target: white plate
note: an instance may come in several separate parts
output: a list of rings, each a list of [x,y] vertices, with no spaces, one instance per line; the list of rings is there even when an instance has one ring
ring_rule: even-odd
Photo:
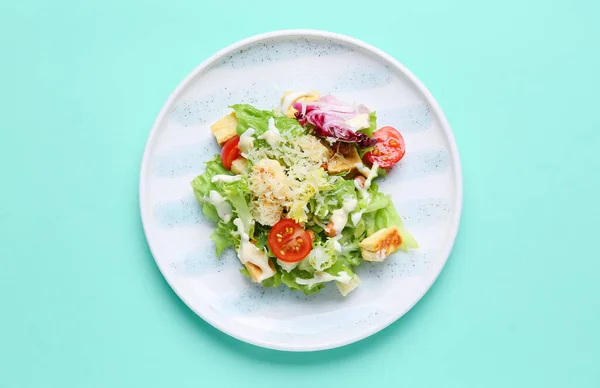
[[[216,328],[238,339],[263,347],[292,351],[307,351],[333,348],[357,341],[381,330],[407,312],[428,290],[445,264],[455,239],[461,211],[462,181],[458,154],[451,130],[439,106],[421,82],[401,64],[380,50],[352,38],[325,32],[303,31],[280,31],[256,36],[231,45],[205,61],[183,80],[164,105],[150,133],[142,163],[140,182],[140,203],[142,220],[148,243],[160,270],[177,295],[197,314]],[[377,112],[379,126],[392,125],[401,131],[406,141],[407,155],[380,184],[382,192],[391,193],[395,205],[421,246],[417,252],[394,254],[383,263],[365,263],[356,269],[363,284],[344,299],[332,283],[318,295],[308,297],[281,287],[277,289],[266,289],[251,283],[238,272],[240,265],[233,251],[217,259],[209,235],[214,228],[202,215],[188,182],[204,170],[203,162],[219,151],[208,126],[231,110],[227,106],[236,103],[248,103],[264,109],[274,108],[285,90],[300,90],[317,89],[323,94],[331,93],[348,102],[361,102]]]

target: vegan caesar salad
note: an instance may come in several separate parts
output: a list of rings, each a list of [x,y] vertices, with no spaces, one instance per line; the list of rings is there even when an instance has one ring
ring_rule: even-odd
[[[376,114],[365,106],[345,103],[330,95],[322,96],[316,91],[305,92],[285,92],[280,107],[274,110],[261,110],[245,103],[230,106],[233,111],[212,125],[211,130],[223,150],[206,163],[206,171],[191,182],[195,194],[202,206],[205,217],[215,223],[216,227],[210,238],[216,243],[216,255],[220,256],[225,249],[234,248],[242,264],[241,273],[265,287],[285,286],[309,294],[315,294],[332,281],[345,297],[361,283],[354,269],[363,261],[380,262],[395,251],[418,248],[415,239],[406,231],[389,195],[380,192],[376,180],[387,173],[405,154],[404,138],[395,128],[387,126],[377,129]]]

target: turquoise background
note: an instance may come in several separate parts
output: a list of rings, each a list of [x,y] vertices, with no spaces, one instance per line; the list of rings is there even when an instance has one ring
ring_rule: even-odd
[[[0,1],[0,360],[0,387],[248,387],[367,386],[442,387],[600,387],[600,256],[597,245],[600,210],[599,28],[600,2],[596,1],[417,1],[371,1],[353,4],[343,1],[230,1],[219,4],[195,0],[161,1]],[[169,94],[186,74],[216,50],[255,33],[288,28],[315,28],[348,34],[380,47],[404,63],[430,88],[444,110],[455,132],[464,171],[464,210],[459,234],[452,256],[436,284],[414,309],[387,329],[370,338],[343,348],[311,354],[278,353],[245,344],[218,332],[192,313],[171,291],[154,264],[141,229],[137,193],[139,168],[145,142],[153,121]]]

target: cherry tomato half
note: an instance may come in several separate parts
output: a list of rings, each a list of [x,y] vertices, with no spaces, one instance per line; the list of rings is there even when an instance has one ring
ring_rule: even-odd
[[[221,154],[222,163],[224,167],[228,170],[230,170],[233,161],[241,156],[241,153],[238,147],[239,140],[240,140],[239,136],[235,136],[227,141],[223,146]]]
[[[374,146],[373,150],[368,152],[363,156],[363,160],[371,164],[376,163],[383,168],[390,168],[402,159],[405,153],[405,143],[401,134],[394,128],[389,126],[385,126],[374,132],[373,137],[377,139],[378,143]]]
[[[312,240],[310,235],[297,223],[291,219],[283,219],[274,225],[269,234],[268,239],[269,246],[277,258],[286,262],[296,262],[302,260],[309,254],[312,249]]]

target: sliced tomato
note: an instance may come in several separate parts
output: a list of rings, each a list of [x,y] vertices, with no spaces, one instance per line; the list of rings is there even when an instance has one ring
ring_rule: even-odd
[[[389,126],[385,126],[374,132],[372,136],[378,140],[372,151],[367,152],[363,157],[363,161],[367,162],[371,164],[376,163],[383,168],[390,168],[400,161],[403,157],[405,153],[405,143],[401,134],[394,128]]]
[[[221,157],[223,165],[227,170],[230,170],[233,161],[241,156],[241,152],[238,146],[239,140],[240,140],[239,136],[235,136],[228,140],[223,146],[221,154]]]
[[[291,219],[283,219],[274,225],[269,234],[268,239],[269,246],[274,255],[279,259],[286,262],[296,262],[302,260],[309,254],[312,249],[312,240],[310,234],[305,231],[298,223]]]

